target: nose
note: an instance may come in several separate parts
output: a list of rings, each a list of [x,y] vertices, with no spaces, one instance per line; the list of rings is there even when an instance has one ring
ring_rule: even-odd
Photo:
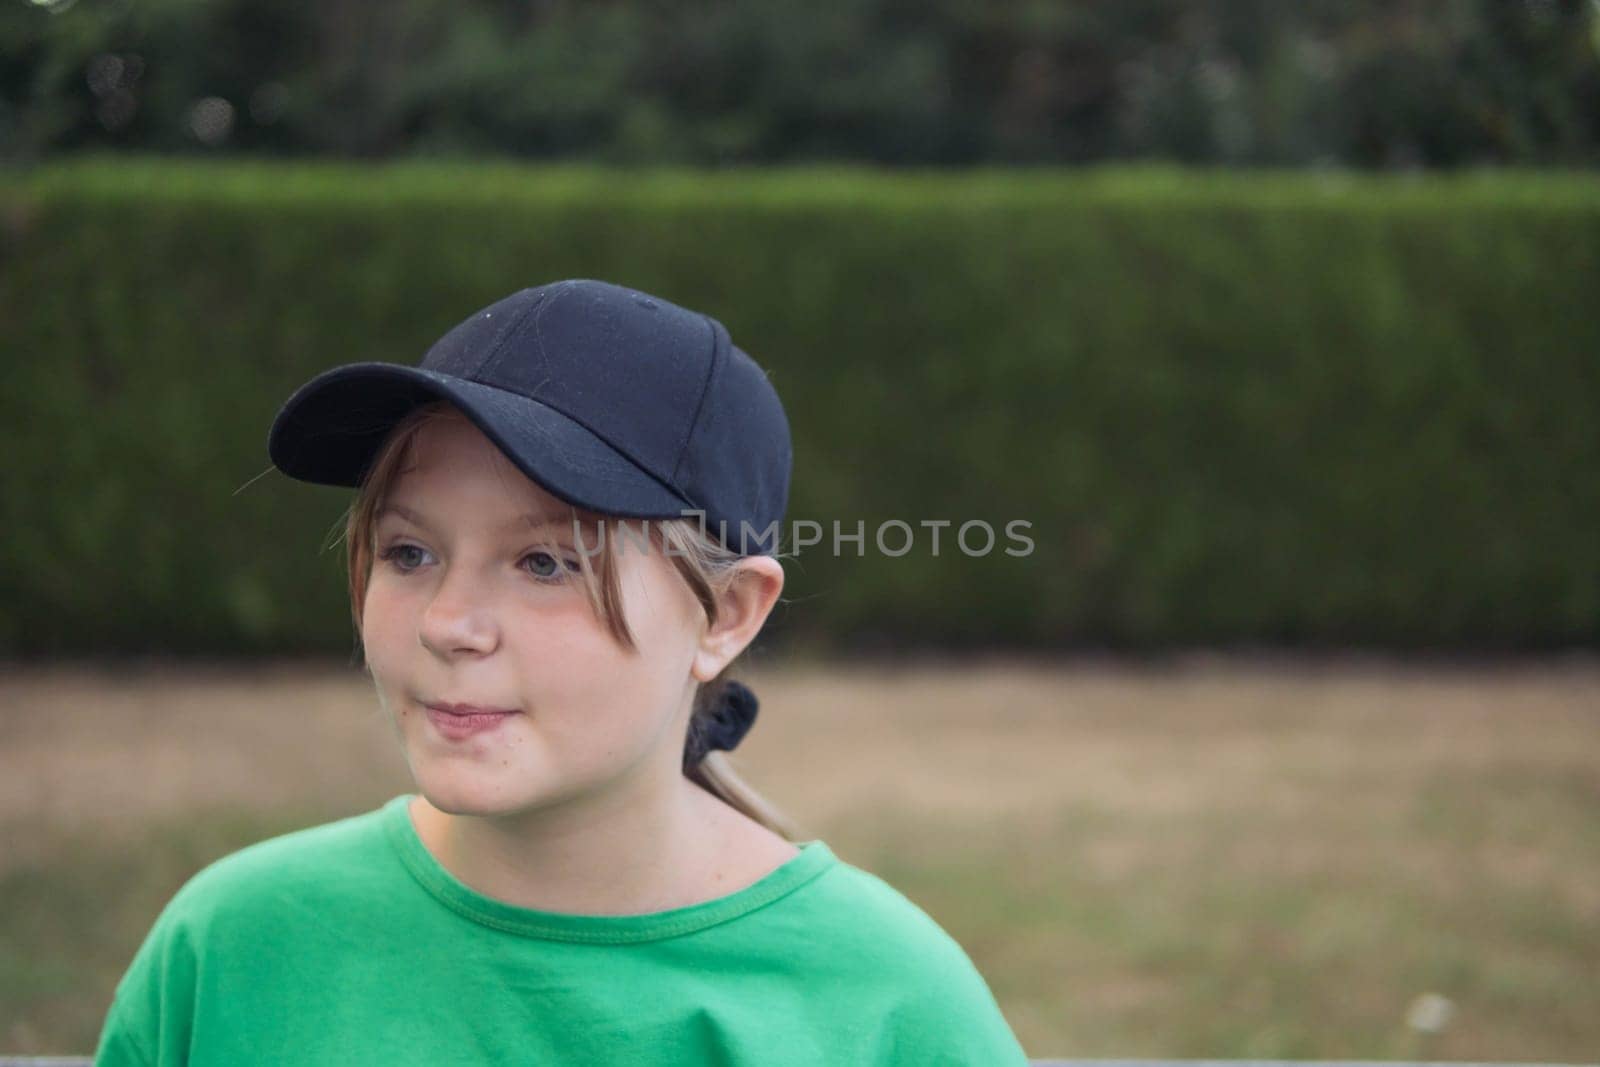
[[[447,573],[424,610],[418,628],[419,643],[440,658],[451,658],[460,654],[486,654],[494,649],[498,641],[498,631],[484,596],[475,595],[469,576],[462,572]]]

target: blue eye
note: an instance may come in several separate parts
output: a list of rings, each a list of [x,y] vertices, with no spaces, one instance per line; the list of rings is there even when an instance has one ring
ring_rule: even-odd
[[[540,581],[555,582],[560,582],[565,575],[560,575],[563,566],[575,574],[580,569],[575,562],[568,560],[561,560],[547,553],[540,551],[527,554],[524,560],[545,560],[554,570],[547,571],[540,569],[531,571]]]
[[[531,566],[525,568],[536,580],[546,584],[557,585],[565,581],[568,573],[575,574],[581,573],[581,567],[576,561],[560,558],[542,551],[535,551],[524,556],[522,562],[535,561]],[[378,558],[388,563],[403,576],[414,572],[421,566],[421,562],[406,562],[412,552],[428,556],[426,550],[412,544],[400,542],[393,545],[380,553]]]
[[[422,552],[426,551],[417,546],[403,543],[399,543],[380,553],[379,558],[391,564],[402,573],[410,573],[416,566],[409,566],[399,563],[397,558],[403,553],[412,552]]]

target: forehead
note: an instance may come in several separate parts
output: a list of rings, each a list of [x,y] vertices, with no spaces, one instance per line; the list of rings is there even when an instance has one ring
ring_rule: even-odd
[[[385,505],[404,514],[412,503],[427,507],[428,497],[447,496],[463,501],[470,499],[474,513],[531,514],[539,518],[569,521],[574,507],[525,476],[486,435],[466,419],[458,416],[427,422],[415,432],[386,495]],[[580,518],[588,513],[577,508]]]

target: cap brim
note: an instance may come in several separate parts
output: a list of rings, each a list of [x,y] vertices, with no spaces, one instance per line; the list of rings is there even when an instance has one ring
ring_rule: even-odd
[[[693,505],[586,427],[556,409],[515,393],[417,367],[379,362],[361,362],[333,368],[308,381],[291,395],[275,418],[268,435],[268,453],[275,467],[290,477],[313,484],[359,487],[384,439],[397,422],[417,406],[442,397],[456,406],[529,478],[563,500],[594,512],[623,517],[678,517]]]

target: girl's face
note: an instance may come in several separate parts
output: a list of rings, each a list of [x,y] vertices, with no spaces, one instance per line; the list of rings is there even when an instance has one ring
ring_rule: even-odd
[[[425,424],[377,522],[376,553],[364,605],[362,635],[367,662],[383,707],[392,715],[418,789],[437,809],[457,814],[508,815],[681,774],[682,747],[696,679],[689,673],[706,620],[699,604],[662,552],[628,540],[617,561],[623,602],[638,650],[624,650],[595,615],[582,588],[576,541],[562,502],[525,477],[475,426],[461,418]],[[480,728],[430,711],[430,703],[514,710]],[[608,520],[605,537],[614,542],[616,527]],[[530,523],[548,517],[555,523],[537,529]],[[592,551],[598,534],[590,530],[585,540]]]

